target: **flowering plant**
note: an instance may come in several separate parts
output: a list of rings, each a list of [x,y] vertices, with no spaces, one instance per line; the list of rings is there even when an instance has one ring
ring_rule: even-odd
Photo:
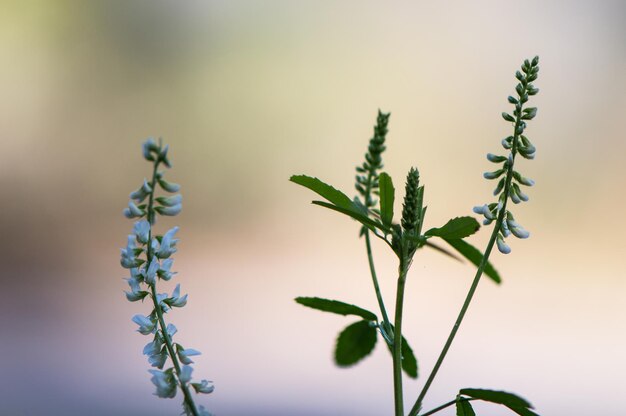
[[[401,220],[394,224],[395,189],[391,178],[387,173],[381,172],[389,115],[379,111],[373,137],[370,141],[364,164],[358,167],[355,186],[360,196],[351,199],[342,192],[316,178],[304,175],[291,176],[290,180],[313,191],[326,200],[312,203],[349,216],[361,224],[360,236],[364,237],[374,290],[381,314],[381,319],[373,312],[349,303],[315,297],[297,297],[296,302],[318,310],[344,315],[353,315],[361,318],[343,330],[338,337],[335,350],[335,363],[342,367],[354,365],[372,352],[380,334],[392,355],[393,368],[395,416],[405,416],[402,382],[403,372],[413,378],[418,378],[418,365],[413,351],[402,334],[403,306],[405,282],[416,251],[424,247],[430,247],[455,258],[457,253],[477,266],[476,274],[446,343],[408,415],[413,416],[428,416],[455,404],[457,416],[475,416],[471,401],[480,400],[503,405],[521,416],[537,416],[529,402],[514,394],[501,391],[470,388],[461,389],[455,399],[425,413],[420,413],[423,401],[456,335],[483,274],[499,284],[501,277],[488,260],[495,244],[501,253],[508,254],[511,250],[504,239],[511,234],[519,238],[526,238],[530,235],[515,219],[506,206],[509,200],[516,204],[529,199],[519,186],[532,186],[535,182],[522,176],[515,168],[516,156],[534,159],[535,148],[525,134],[527,122],[536,116],[537,108],[523,108],[531,96],[539,92],[532,83],[538,75],[538,56],[530,61],[526,59],[517,73],[516,97],[509,96],[508,101],[515,106],[512,114],[502,112],[502,117],[513,124],[513,134],[502,140],[502,145],[508,152],[507,156],[488,154],[487,158],[490,162],[502,164],[501,169],[483,174],[486,179],[500,179],[494,192],[498,201],[473,208],[475,213],[484,215],[483,225],[495,224],[484,253],[463,240],[478,231],[480,225],[474,218],[465,216],[452,219],[442,226],[423,230],[427,208],[424,204],[424,186],[420,184],[419,171],[413,167],[407,175]],[[372,254],[370,234],[380,239],[395,253],[399,260],[394,320],[390,320],[379,285]],[[439,242],[446,244],[443,248]]]
[[[139,220],[134,223],[132,234],[128,236],[126,248],[121,250],[121,265],[130,271],[130,276],[127,280],[131,290],[125,293],[128,301],[135,302],[149,297],[153,309],[147,316],[138,314],[131,319],[139,326],[138,331],[141,335],[152,336],[152,341],[145,346],[143,352],[154,369],[148,370],[152,375],[151,380],[156,387],[156,396],[163,398],[175,398],[179,387],[183,394],[183,414],[194,416],[208,416],[211,414],[202,406],[196,406],[191,390],[200,393],[209,394],[215,389],[211,381],[192,382],[192,357],[201,354],[197,350],[183,347],[180,343],[172,341],[178,329],[172,324],[166,324],[164,315],[174,308],[181,308],[186,305],[188,295],[181,295],[179,283],[171,294],[157,292],[157,282],[171,280],[176,273],[171,271],[173,260],[171,256],[177,251],[178,240],[175,236],[179,228],[175,227],[158,236],[153,228],[158,216],[175,216],[182,211],[182,196],[177,193],[181,186],[164,180],[164,171],[158,171],[159,166],[171,167],[168,155],[168,146],[163,146],[160,139],[158,145],[151,137],[143,145],[143,157],[153,164],[152,177],[150,181],[144,179],[143,184],[135,191],[130,194],[130,201],[123,214],[128,218]],[[155,196],[158,188],[175,196]],[[169,358],[172,367],[163,370]]]

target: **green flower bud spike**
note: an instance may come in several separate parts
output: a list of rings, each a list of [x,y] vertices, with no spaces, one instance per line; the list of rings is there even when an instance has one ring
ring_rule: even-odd
[[[378,113],[376,126],[374,128],[374,135],[370,140],[367,153],[365,155],[365,160],[361,166],[357,166],[357,171],[355,188],[363,198],[364,205],[369,209],[375,206],[377,202],[371,195],[378,193],[378,171],[383,168],[382,158],[382,154],[386,148],[385,145],[386,136],[388,132],[388,125],[390,113],[382,113],[379,109]]]
[[[420,194],[419,179],[419,171],[415,168],[411,168],[407,175],[401,223],[405,232],[410,233],[414,232],[417,229],[419,220],[419,198]]]

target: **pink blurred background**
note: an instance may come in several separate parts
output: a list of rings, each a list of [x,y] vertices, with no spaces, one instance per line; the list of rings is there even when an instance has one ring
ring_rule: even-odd
[[[148,305],[126,302],[119,252],[133,224],[121,215],[129,194],[150,173],[139,146],[148,136],[162,136],[171,146],[171,179],[183,185],[184,207],[182,215],[159,226],[181,225],[176,281],[190,297],[188,306],[167,315],[185,346],[201,350],[193,375],[215,381],[216,392],[198,400],[217,415],[387,415],[392,409],[391,362],[380,341],[373,355],[351,370],[337,369],[331,360],[336,334],[352,320],[306,309],[292,302],[299,294],[336,298],[376,310],[364,249],[356,223],[309,204],[313,194],[287,181],[292,173],[315,175],[352,194],[354,167],[362,161],[378,108],[392,113],[385,164],[399,189],[409,166],[418,165],[426,186],[427,224],[434,227],[489,200],[493,185],[480,177],[490,167],[483,155],[497,150],[510,128],[499,116],[515,86],[514,72],[524,58],[541,55],[537,117],[527,131],[539,150],[535,162],[523,162],[520,171],[538,182],[530,191],[531,202],[515,208],[516,218],[533,233],[529,241],[512,240],[512,255],[492,257],[505,280],[499,288],[485,280],[424,406],[428,409],[453,398],[460,387],[507,389],[528,398],[542,415],[584,414],[623,415],[626,334],[625,223],[623,219],[626,142],[622,128],[626,107],[626,9],[624,1],[462,2],[120,1],[4,1],[0,6],[0,185],[3,191],[0,225],[3,300],[0,304],[1,415],[167,415],[180,413],[180,399],[156,399],[142,348],[149,339],[136,333],[131,315],[149,312]],[[473,268],[424,250],[417,256],[407,285],[405,328],[424,377],[432,367],[473,277]],[[392,305],[396,265],[384,246],[375,245],[383,293]],[[407,404],[412,403],[424,381],[406,381]],[[510,414],[497,406],[477,406],[486,415]],[[488,232],[484,230],[471,241],[483,248]]]

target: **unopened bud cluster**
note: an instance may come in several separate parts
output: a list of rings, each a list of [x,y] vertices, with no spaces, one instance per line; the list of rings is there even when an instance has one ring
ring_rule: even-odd
[[[375,206],[377,202],[371,195],[378,195],[378,170],[382,169],[382,154],[386,148],[384,144],[388,130],[388,121],[391,113],[383,113],[379,110],[377,119],[377,123],[374,129],[374,135],[370,140],[367,153],[365,155],[365,161],[361,166],[357,166],[356,182],[355,186],[357,190],[364,198],[364,203],[367,208],[371,208]]]
[[[127,280],[131,290],[124,293],[130,302],[143,301],[147,296],[152,300],[153,308],[149,315],[135,315],[132,319],[138,326],[138,332],[147,336],[152,336],[152,340],[143,348],[143,353],[148,356],[148,361],[154,369],[149,371],[152,375],[151,380],[156,387],[156,396],[164,398],[174,398],[180,385],[187,397],[189,384],[198,393],[211,393],[215,387],[207,380],[191,383],[192,363],[191,357],[201,354],[197,350],[183,347],[180,343],[174,343],[173,338],[178,329],[172,324],[165,325],[163,315],[172,309],[184,307],[187,302],[187,294],[181,296],[179,283],[171,293],[157,293],[156,288],[158,280],[169,281],[176,273],[171,271],[173,261],[171,257],[177,250],[178,241],[175,237],[179,227],[174,227],[162,235],[155,235],[153,228],[157,215],[172,216],[176,215],[182,210],[182,197],[179,193],[171,196],[154,197],[157,186],[167,193],[177,193],[181,186],[165,181],[163,172],[158,170],[160,163],[169,168],[171,164],[167,157],[168,147],[157,143],[152,139],[148,139],[143,145],[143,155],[146,160],[153,162],[154,174],[150,182],[145,178],[139,189],[131,193],[129,205],[124,211],[125,217],[140,219],[134,224],[132,233],[128,236],[126,248],[121,250],[121,266],[130,270],[130,276]],[[183,406],[186,415],[210,415],[201,405],[197,410],[191,398],[186,397]],[[169,358],[173,367],[163,370]]]
[[[419,219],[419,198],[423,188],[420,188],[419,183],[419,171],[415,168],[411,168],[407,176],[405,188],[405,192],[402,215],[401,224],[405,232],[413,232],[417,230]]]
[[[493,194],[498,197],[498,202],[475,207],[473,212],[484,215],[483,224],[488,225],[497,220],[502,215],[500,228],[496,241],[498,250],[507,255],[511,250],[504,240],[511,234],[519,238],[526,238],[530,235],[523,227],[516,222],[511,212],[505,209],[508,198],[515,204],[528,201],[529,197],[523,192],[521,186],[534,186],[534,181],[521,175],[514,167],[515,158],[518,153],[526,159],[534,159],[536,148],[524,134],[528,120],[532,120],[537,114],[537,107],[523,108],[530,96],[537,94],[539,90],[531,83],[537,79],[539,69],[537,56],[531,61],[525,60],[521,68],[521,72],[517,71],[515,76],[519,82],[516,86],[517,97],[509,96],[508,101],[515,106],[513,114],[502,112],[502,117],[507,121],[514,123],[514,134],[502,140],[502,145],[505,150],[509,150],[508,157],[489,153],[486,157],[491,163],[502,164],[501,168],[494,171],[484,173],[484,178],[491,180],[499,179]]]

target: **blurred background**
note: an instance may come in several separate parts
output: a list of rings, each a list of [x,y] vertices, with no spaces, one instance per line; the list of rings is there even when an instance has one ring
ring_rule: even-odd
[[[133,224],[121,215],[129,196],[151,172],[139,149],[145,138],[162,136],[171,146],[169,179],[182,184],[184,213],[158,224],[161,230],[180,225],[175,280],[189,296],[189,305],[166,316],[179,328],[178,341],[201,352],[193,375],[215,381],[216,391],[198,400],[216,415],[390,415],[392,407],[391,359],[380,341],[375,353],[351,370],[337,369],[331,360],[336,334],[353,320],[304,308],[292,302],[299,295],[336,298],[376,311],[364,246],[355,222],[310,204],[313,194],[287,181],[291,174],[304,173],[318,177],[353,195],[354,167],[362,162],[378,109],[392,112],[385,165],[400,190],[409,167],[419,166],[429,208],[427,226],[437,226],[490,200],[494,184],[481,178],[491,167],[484,154],[501,151],[500,141],[511,129],[499,114],[511,109],[505,98],[514,92],[514,74],[524,58],[540,55],[539,93],[532,101],[540,110],[526,132],[538,149],[536,161],[521,160],[519,171],[538,182],[529,192],[532,202],[515,207],[516,219],[532,232],[529,241],[511,239],[512,255],[491,257],[505,280],[499,288],[486,278],[424,405],[427,410],[451,399],[463,387],[495,388],[516,392],[530,400],[541,415],[586,414],[623,415],[626,332],[625,223],[623,219],[626,142],[622,127],[626,113],[626,4],[622,1],[480,2],[446,1],[315,1],[3,1],[0,6],[0,185],[4,196],[0,210],[0,252],[3,299],[0,303],[0,415],[171,415],[180,413],[181,395],[171,401],[156,398],[142,349],[149,339],[137,333],[132,315],[149,312],[149,304],[128,303],[124,296],[126,271],[119,266],[119,253]],[[405,332],[417,356],[422,378],[406,381],[407,406],[414,401],[445,340],[474,274],[474,268],[425,250],[417,254],[406,288]],[[387,248],[374,243],[383,294],[393,305],[396,265]],[[485,415],[511,414],[497,406],[476,406]],[[470,241],[483,248],[490,230],[484,229]]]

